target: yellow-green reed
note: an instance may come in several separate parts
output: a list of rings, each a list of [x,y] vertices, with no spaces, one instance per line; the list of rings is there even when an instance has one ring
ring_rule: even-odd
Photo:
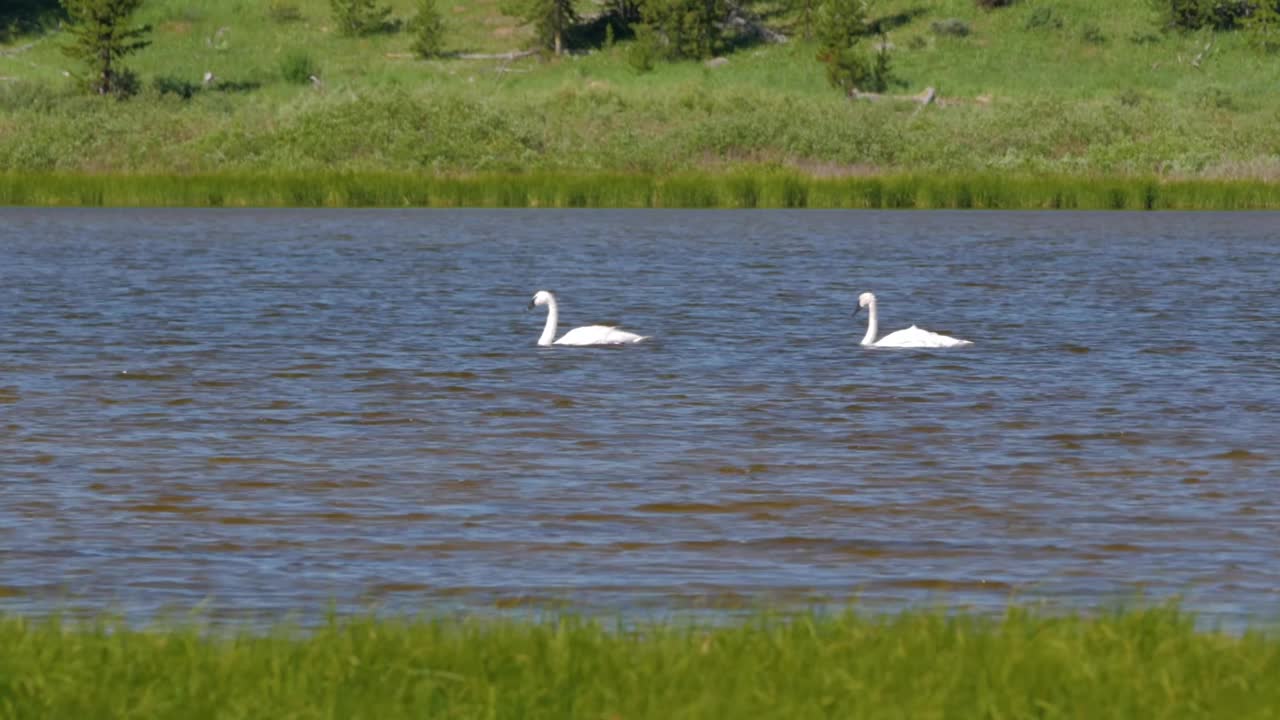
[[[175,175],[0,174],[0,205],[66,207],[337,207],[648,208],[790,208],[917,209],[1252,210],[1280,208],[1280,184],[1246,180],[1198,180],[1166,181],[1150,178],[1041,177],[993,174],[955,175],[917,174],[858,177],[822,178],[762,168],[758,171],[659,175],[608,173],[548,173],[441,176],[374,172]]]

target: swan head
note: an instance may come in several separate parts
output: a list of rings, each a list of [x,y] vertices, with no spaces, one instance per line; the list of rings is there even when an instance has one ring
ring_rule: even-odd
[[[528,304],[527,309],[531,310],[536,306],[540,306],[545,305],[553,301],[553,297],[550,292],[543,290],[536,293]]]
[[[858,307],[854,310],[853,315],[857,315],[862,309],[875,303],[875,297],[873,293],[869,292],[864,292],[859,297]]]

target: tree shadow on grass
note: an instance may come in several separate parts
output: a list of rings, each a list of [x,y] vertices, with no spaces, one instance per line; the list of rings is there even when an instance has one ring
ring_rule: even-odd
[[[867,24],[867,34],[874,35],[888,32],[906,25],[929,12],[926,7],[916,6],[905,10],[880,17],[869,18]]]
[[[200,94],[219,93],[249,93],[261,87],[262,83],[257,81],[215,80],[207,85],[171,76],[158,76],[152,82],[152,86],[159,95],[172,95],[188,100]]]

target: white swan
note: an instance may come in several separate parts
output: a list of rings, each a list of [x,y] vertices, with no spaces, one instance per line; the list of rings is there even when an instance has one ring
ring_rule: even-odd
[[[558,345],[585,346],[635,343],[645,339],[646,337],[617,329],[611,326],[593,325],[575,328],[554,341]],[[558,322],[558,306],[555,296],[550,292],[543,290],[536,293],[528,306],[530,310],[537,306],[545,305],[549,307],[546,323],[542,334],[538,341],[539,346],[552,346]]]
[[[957,346],[972,345],[971,341],[951,337],[931,332],[913,325],[908,328],[891,333],[877,340],[878,324],[876,297],[872,292],[864,292],[859,297],[859,306],[854,312],[855,317],[863,307],[869,307],[869,316],[867,332],[860,343],[865,346],[911,348],[953,347]]]

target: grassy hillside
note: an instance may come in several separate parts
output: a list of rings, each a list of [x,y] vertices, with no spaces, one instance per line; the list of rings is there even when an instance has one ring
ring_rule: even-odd
[[[1161,34],[1147,3],[1027,0],[997,11],[980,11],[971,0],[881,0],[872,15],[893,20],[888,33],[900,94],[935,86],[946,103],[923,108],[908,102],[851,102],[827,86],[813,46],[802,39],[797,17],[766,14],[768,22],[794,35],[789,44],[739,46],[720,68],[693,62],[659,65],[653,72],[639,73],[626,60],[626,43],[550,60],[416,60],[402,31],[350,39],[334,33],[327,0],[297,0],[300,20],[273,20],[268,3],[243,0],[148,0],[137,19],[154,25],[153,45],[130,59],[146,90],[126,103],[83,96],[64,73],[81,71],[58,51],[59,32],[18,34],[0,48],[0,169],[19,172],[178,173],[361,171],[463,175],[480,172],[627,173],[719,172],[732,168],[782,167],[818,177],[899,173],[995,173],[1280,180],[1280,57],[1253,50],[1239,34]],[[499,53],[526,47],[530,31],[498,11],[498,0],[445,0],[451,51]],[[306,61],[321,83],[290,84],[281,73],[285,63]],[[965,38],[938,35],[932,25],[948,17],[964,20],[972,30]],[[397,18],[409,18],[412,0],[391,0]],[[210,88],[199,86],[205,71],[219,79]],[[157,88],[188,88],[190,99]]]

